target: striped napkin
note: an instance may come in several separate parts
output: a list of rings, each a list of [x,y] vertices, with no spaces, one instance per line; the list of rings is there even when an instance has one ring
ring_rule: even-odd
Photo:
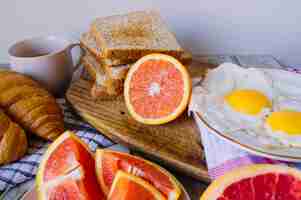
[[[26,155],[21,159],[13,163],[6,165],[0,167],[0,194],[6,191],[5,194],[7,194],[7,190],[16,190],[15,194],[19,194],[29,189],[33,186],[32,181],[29,181],[34,179],[40,160],[43,154],[50,143],[38,138],[31,138],[29,141],[29,149]],[[64,114],[65,127],[68,129],[73,130],[83,141],[87,143],[91,150],[94,151],[99,147],[100,148],[110,147],[116,145],[108,139],[102,135],[95,129],[88,124],[83,121],[71,108],[64,99],[58,99],[57,101],[63,110]],[[0,200],[2,196],[5,199],[19,199],[17,198],[5,197],[8,195],[2,195],[0,198]],[[30,184],[22,184],[27,182]]]
[[[247,165],[254,164],[264,164],[262,163],[271,164],[280,164],[287,165],[301,169],[301,163],[292,163],[280,161],[254,155],[247,152],[234,145],[226,140],[222,139],[213,132],[206,127],[199,117],[195,113],[193,108],[191,107],[192,114],[200,130],[202,142],[204,147],[207,165],[210,178],[213,180],[231,170],[235,168]],[[301,74],[301,69],[289,68],[285,68],[286,70]]]

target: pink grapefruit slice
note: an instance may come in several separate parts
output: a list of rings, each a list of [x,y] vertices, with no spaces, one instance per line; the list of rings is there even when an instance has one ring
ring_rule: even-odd
[[[146,181],[139,177],[120,171],[118,171],[116,175],[109,194],[108,196],[108,200],[166,200],[166,199],[159,191]]]
[[[201,200],[301,200],[301,173],[299,170],[285,166],[278,165],[260,164],[252,165],[236,169],[220,177],[213,182],[201,196]]]
[[[138,121],[145,124],[163,124],[171,121],[178,117],[186,108],[191,94],[191,79],[185,67],[176,59],[170,56],[162,54],[150,54],[138,60],[130,69],[126,77],[124,88],[124,93],[126,105],[132,117]]]
[[[49,146],[42,159],[37,174],[36,181],[38,196],[38,200],[49,200],[70,199],[75,200],[79,199],[81,200],[104,199],[102,191],[98,183],[95,173],[95,161],[93,156],[86,144],[82,141],[70,131],[67,131],[58,138]]]
[[[178,199],[181,193],[181,190],[177,181],[171,174],[164,169],[157,165],[141,158],[124,153],[109,150],[99,149],[96,152],[96,172],[98,180],[105,194],[108,195],[109,192],[117,173],[120,170],[131,174],[141,178],[148,182],[163,194],[166,198],[170,200],[174,200]]]

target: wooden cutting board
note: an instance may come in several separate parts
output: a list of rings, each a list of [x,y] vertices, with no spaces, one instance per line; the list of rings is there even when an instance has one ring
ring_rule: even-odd
[[[114,141],[125,145],[134,150],[141,152],[148,157],[168,167],[200,180],[209,182],[209,179],[205,163],[203,150],[199,133],[195,123],[192,118],[188,117],[186,111],[181,117],[170,123],[158,126],[153,126],[141,124],[130,117],[126,107],[122,96],[118,99],[111,101],[93,101],[90,95],[90,89],[92,84],[88,81],[82,78],[72,84],[67,93],[67,99],[82,118],[84,119],[102,133]],[[194,78],[200,78],[208,67],[208,64],[204,64],[194,61],[189,70]]]

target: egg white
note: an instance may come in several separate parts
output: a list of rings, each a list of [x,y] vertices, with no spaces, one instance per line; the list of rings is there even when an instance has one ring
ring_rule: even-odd
[[[300,75],[295,73],[282,70],[268,69],[263,69],[264,73],[271,78],[272,82],[272,86],[274,91],[275,96],[273,100],[273,111],[278,111],[289,110],[301,112],[301,80]],[[285,146],[296,146],[301,147],[301,133],[298,135],[290,135],[282,131],[273,131],[268,124],[264,124],[264,132],[271,138],[275,139]]]
[[[301,82],[299,76],[297,82],[291,81],[292,77],[296,78],[295,75],[289,74],[285,74],[285,78],[280,79],[284,83],[288,77],[291,80],[282,85],[277,79],[282,76],[280,70],[257,69],[253,68],[243,68],[237,65],[230,63],[225,63],[208,72],[201,86],[204,91],[206,91],[202,96],[202,101],[201,110],[215,127],[219,127],[220,131],[232,131],[244,129],[245,132],[265,139],[265,144],[276,144],[284,145],[301,146],[301,136],[291,136],[282,132],[273,132],[265,122],[266,117],[273,111],[279,111],[285,109],[301,111],[301,95],[298,99],[295,95],[301,93]],[[242,113],[236,111],[224,100],[224,96],[230,92],[238,89],[253,89],[262,92],[272,103],[272,109],[268,108],[264,108],[258,115],[250,115]],[[300,84],[300,85],[293,85],[296,83]],[[295,88],[299,88],[298,92]]]
[[[205,105],[210,112],[210,115],[214,116],[215,119],[218,119],[219,126],[227,127],[227,130],[246,129],[251,129],[259,127],[263,125],[265,117],[270,111],[268,108],[263,109],[259,114],[255,115],[250,115],[242,113],[236,111],[225,101],[224,96],[232,91],[240,89],[253,89],[261,92],[266,95],[269,99],[273,99],[273,95],[271,86],[271,82],[263,73],[256,69],[252,68],[248,69],[242,68],[234,64],[226,63],[209,72],[205,79],[203,83],[203,88],[209,93],[204,97],[208,103]]]

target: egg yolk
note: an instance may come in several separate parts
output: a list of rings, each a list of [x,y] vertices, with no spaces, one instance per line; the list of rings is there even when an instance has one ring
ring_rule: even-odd
[[[277,111],[279,112],[274,112],[269,115],[269,116],[266,120],[266,125],[267,123],[272,130],[273,131],[280,131],[284,133],[286,133],[290,135],[300,135],[301,133],[301,112],[291,111]]]
[[[248,89],[242,89],[240,90],[235,90],[226,95],[225,98],[226,101],[235,111],[250,115],[255,115],[259,114],[262,110],[264,108],[271,108],[272,104],[268,98],[261,92],[256,90]]]

